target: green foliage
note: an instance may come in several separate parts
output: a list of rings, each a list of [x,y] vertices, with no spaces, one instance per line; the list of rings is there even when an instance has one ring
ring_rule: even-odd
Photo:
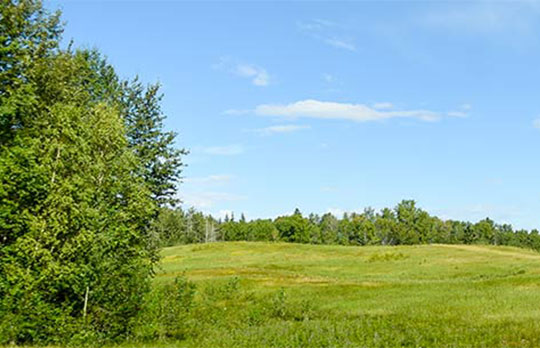
[[[308,243],[310,240],[310,227],[309,220],[303,218],[300,212],[297,209],[294,214],[290,216],[285,216],[277,218],[274,223],[279,233],[279,239],[283,241],[291,242],[304,243]]]
[[[232,330],[246,329],[277,321],[302,321],[320,317],[317,309],[307,300],[290,300],[285,289],[274,291],[267,295],[259,294],[248,290],[242,283],[241,279],[237,277],[210,282],[201,286],[197,286],[183,277],[164,284],[157,284],[144,300],[142,313],[135,319],[131,338],[132,342],[179,342],[186,341],[196,342],[205,341],[209,332],[213,332],[217,328],[224,328]]]
[[[208,300],[229,300],[233,298],[238,295],[240,286],[240,278],[236,276],[228,279],[224,282],[218,282],[210,284],[204,288],[204,297]]]
[[[142,310],[133,321],[133,337],[144,341],[160,339],[182,339],[186,337],[190,313],[194,305],[194,298],[196,289],[195,285],[184,277],[176,277],[173,282],[153,287],[152,291],[147,294],[142,302]]]
[[[0,126],[0,343],[14,342],[29,343],[60,342],[94,339],[111,339],[124,336],[129,332],[131,320],[138,312],[158,258],[156,246],[149,229],[158,206],[170,202],[182,164],[179,157],[186,152],[174,150],[171,146],[174,135],[163,131],[157,88],[140,89],[131,100],[146,104],[149,110],[135,105],[126,116],[123,96],[132,92],[120,82],[112,67],[96,51],[59,49],[60,32],[59,14],[50,15],[43,9],[40,1],[24,0],[17,1],[1,0],[0,12]]]
[[[78,79],[88,67],[78,54],[64,53],[37,65],[38,72],[46,74],[36,95],[39,105],[18,132],[9,146],[3,147],[0,153],[0,172],[7,173],[1,177],[3,187],[0,208],[3,219],[2,228],[3,245],[0,254],[0,297],[2,301],[1,311],[9,313],[22,323],[1,336],[6,339],[21,342],[54,339],[66,339],[70,332],[60,332],[54,321],[65,321],[61,327],[75,329],[89,324],[96,331],[115,336],[124,332],[128,318],[134,315],[156,258],[154,251],[147,247],[144,227],[153,212],[152,203],[144,183],[132,174],[137,167],[137,159],[129,149],[125,136],[123,122],[114,108],[104,104],[91,102],[87,92],[78,88]],[[86,290],[88,289],[88,308],[83,310]]]
[[[160,208],[158,216],[153,222],[151,230],[151,233],[154,238],[156,244],[162,246],[169,246],[177,244],[186,244],[190,242],[187,233],[187,220],[184,213],[181,209],[170,209]]]
[[[164,241],[162,245],[186,244],[213,241],[281,241],[299,243],[355,245],[407,245],[439,243],[444,244],[481,244],[517,246],[540,251],[540,236],[537,230],[529,232],[524,230],[514,231],[510,225],[499,225],[487,218],[476,223],[440,219],[417,207],[416,202],[411,200],[403,200],[394,209],[384,208],[378,212],[368,207],[361,213],[346,214],[340,219],[329,213],[322,215],[311,214],[306,218],[297,210],[291,215],[278,217],[274,220],[258,219],[247,221],[243,219],[237,221],[227,216],[223,222],[191,209],[184,213],[179,207],[174,211],[167,208],[162,209],[155,234]],[[213,238],[207,238],[210,232]]]
[[[255,220],[249,222],[247,227],[248,233],[248,237],[250,241],[274,241],[278,240],[279,232],[274,223],[270,220]]]
[[[159,84],[151,84],[146,87],[136,79],[128,83],[124,82],[121,86],[122,94],[120,102],[122,115],[127,127],[127,135],[131,146],[140,161],[138,174],[145,180],[154,200],[159,206],[174,205],[179,201],[175,197],[177,184],[183,167],[182,156],[189,154],[185,149],[178,149],[174,147],[175,133],[164,131],[163,124],[165,117],[161,109],[161,102],[162,96],[159,91]]]
[[[62,29],[59,23],[59,12],[51,15],[44,11],[40,1],[12,0],[0,0],[0,7],[0,139],[0,146],[12,141],[17,129],[27,120],[27,112],[36,106],[33,94],[34,86],[31,80],[31,71],[34,65],[56,50]]]

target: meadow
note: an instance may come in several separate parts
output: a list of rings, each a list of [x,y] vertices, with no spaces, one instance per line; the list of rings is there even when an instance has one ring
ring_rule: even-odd
[[[154,281],[155,288],[165,287],[181,276],[184,291],[188,282],[191,295],[186,311],[148,331],[152,318],[142,321],[135,337],[125,347],[540,347],[540,255],[535,252],[511,247],[466,245],[364,246],[321,246],[284,243],[226,242],[172,247],[163,250],[161,266]],[[150,339],[141,333],[145,331],[162,334],[158,339]]]

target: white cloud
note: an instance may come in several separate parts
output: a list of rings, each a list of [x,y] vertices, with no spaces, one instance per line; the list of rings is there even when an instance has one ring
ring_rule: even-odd
[[[452,111],[447,113],[447,116],[454,117],[462,118],[467,117],[467,113],[460,111]]]
[[[271,126],[253,130],[256,132],[262,135],[268,135],[280,133],[290,133],[302,130],[309,129],[310,127],[311,126],[299,125],[277,125],[275,126]]]
[[[297,23],[297,28],[313,38],[333,47],[352,51],[356,51],[356,47],[352,38],[348,35],[346,35],[346,29],[332,21],[318,19],[307,22],[301,22]]]
[[[219,203],[224,202],[229,202],[243,200],[247,198],[244,196],[221,192],[192,192],[190,193],[181,193],[180,197],[184,205],[194,207],[200,209],[210,208]]]
[[[269,85],[271,79],[269,74],[267,70],[257,65],[238,61],[230,57],[221,57],[219,62],[211,67],[215,69],[228,72],[241,77],[250,79],[253,85],[258,86],[265,86]]]
[[[393,108],[393,104],[391,103],[385,102],[381,102],[383,103],[377,103],[373,104],[373,108],[378,109],[389,109]]]
[[[519,40],[529,36],[530,34],[535,35],[535,24],[538,18],[539,8],[537,2],[533,1],[499,2],[489,1],[480,1],[460,4],[460,6],[446,6],[437,7],[424,14],[421,21],[433,28],[440,28],[456,32],[461,32],[469,35],[474,34],[488,35],[489,34],[496,34],[495,38],[500,41],[502,33],[511,34],[507,37],[513,40]],[[520,38],[515,36],[520,34]]]
[[[466,103],[463,104],[459,106],[460,111],[453,111],[447,112],[447,116],[452,117],[463,118],[468,117],[468,113],[466,113],[472,109],[472,107],[470,104]]]
[[[235,68],[236,74],[242,77],[251,78],[253,84],[257,86],[267,86],[269,83],[269,79],[270,79],[269,75],[265,69],[253,65],[247,64],[238,64]]]
[[[216,146],[203,148],[202,152],[209,155],[221,155],[225,156],[238,155],[244,153],[244,148],[240,145],[235,145],[237,144],[233,145],[221,146]]]
[[[198,177],[188,177],[184,179],[184,183],[197,184],[205,184],[222,183],[230,181],[233,177],[230,175],[208,175],[210,176]]]
[[[322,30],[326,28],[332,27],[336,27],[337,25],[336,23],[328,20],[320,19],[314,19],[308,22],[297,22],[297,26],[300,30],[309,31]]]
[[[538,129],[540,129],[540,118],[536,119],[533,122],[533,126]]]
[[[351,51],[356,51],[356,46],[351,41],[335,38],[327,38],[323,40],[325,43],[334,47],[343,49]]]
[[[414,118],[426,121],[434,121],[440,118],[441,114],[433,111],[423,110],[380,111],[363,104],[355,104],[332,102],[328,102],[309,99],[284,105],[276,104],[263,104],[256,107],[254,111],[257,115],[272,116],[278,116],[292,118],[305,117],[309,118],[330,119],[339,119],[360,122],[380,120],[392,118]]]

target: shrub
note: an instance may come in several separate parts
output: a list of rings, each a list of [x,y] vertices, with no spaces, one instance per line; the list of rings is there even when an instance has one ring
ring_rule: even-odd
[[[178,339],[183,339],[188,331],[189,316],[194,305],[194,297],[196,292],[196,288],[195,284],[189,281],[184,277],[176,277],[173,283],[155,286],[146,296],[142,305],[142,309],[138,316],[134,319],[133,326],[134,338],[140,340],[147,340],[171,338]]]

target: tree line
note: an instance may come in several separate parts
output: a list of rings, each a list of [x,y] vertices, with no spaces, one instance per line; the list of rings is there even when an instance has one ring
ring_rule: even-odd
[[[367,208],[361,213],[346,213],[339,218],[330,213],[321,215],[313,214],[304,216],[297,208],[293,214],[270,219],[258,219],[247,221],[243,214],[237,220],[233,215],[220,219],[198,212],[192,208],[185,211],[180,208],[163,208],[152,227],[153,235],[159,245],[167,246],[179,244],[200,243],[216,241],[276,241],[317,244],[362,245],[403,245],[439,243],[448,244],[482,244],[516,246],[540,251],[540,235],[538,230],[515,230],[510,224],[498,224],[488,218],[475,223],[463,221],[440,219],[419,208],[414,200],[403,200],[392,209],[384,208],[377,212],[371,208]]]

